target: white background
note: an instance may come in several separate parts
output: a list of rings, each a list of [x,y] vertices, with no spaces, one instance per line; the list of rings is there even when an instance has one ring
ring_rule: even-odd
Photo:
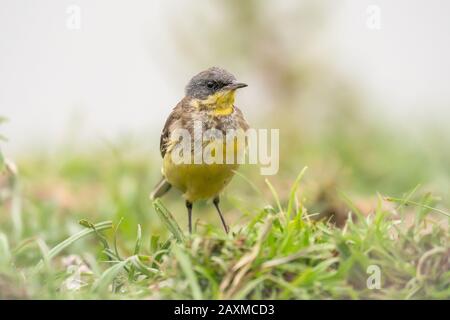
[[[187,68],[178,72],[171,65],[173,47],[167,35],[167,16],[187,5],[197,5],[202,1],[112,1],[2,0],[0,4],[0,115],[8,117],[10,122],[0,127],[0,132],[10,140],[3,148],[12,153],[38,142],[50,145],[63,141],[71,125],[82,125],[79,139],[97,139],[116,136],[122,132],[148,132],[160,130],[169,111],[182,96],[184,83],[198,71]],[[361,87],[368,100],[391,120],[406,119],[409,123],[428,121],[444,127],[450,114],[450,1],[395,0],[375,1],[350,0],[331,6],[326,34],[323,38],[323,56],[333,60],[334,65]],[[78,4],[82,10],[82,29],[77,31],[66,29],[66,8],[71,4]],[[369,4],[377,4],[381,10],[381,30],[373,31],[366,28],[366,9]],[[250,91],[243,94],[243,101],[249,101]]]

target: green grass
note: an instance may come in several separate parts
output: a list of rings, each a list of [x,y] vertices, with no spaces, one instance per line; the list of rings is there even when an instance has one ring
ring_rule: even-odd
[[[127,247],[117,248],[125,219],[114,222],[106,221],[94,224],[85,219],[79,222],[81,229],[51,248],[43,235],[24,239],[13,245],[5,233],[0,233],[0,285],[2,298],[87,298],[238,299],[444,299],[450,298],[450,272],[449,268],[450,250],[446,211],[434,208],[435,201],[429,194],[417,200],[416,190],[402,198],[384,198],[380,196],[374,213],[366,217],[356,209],[342,230],[325,220],[314,220],[314,214],[303,205],[299,188],[305,169],[293,183],[287,199],[282,200],[268,180],[267,187],[272,192],[272,204],[257,210],[247,222],[234,225],[227,236],[219,227],[203,223],[196,223],[196,232],[192,235],[185,234],[161,200],[153,201],[154,213],[169,232],[163,240],[157,232],[144,238],[141,226],[135,224],[134,241],[125,241]],[[380,267],[380,289],[369,289],[367,285],[373,266]],[[78,253],[70,264],[60,259]],[[413,223],[407,226],[405,220],[414,213]]]
[[[147,196],[160,176],[160,159],[153,160],[154,150],[143,148],[143,143],[132,139],[101,146],[88,146],[83,150],[66,147],[53,154],[29,151],[13,161],[0,157],[0,298],[59,299],[298,299],[450,299],[450,280],[449,189],[450,173],[446,165],[450,160],[447,147],[433,145],[429,153],[405,139],[387,139],[385,133],[360,128],[359,134],[346,134],[344,130],[317,138],[284,130],[280,139],[298,147],[294,150],[281,144],[280,173],[264,179],[253,166],[243,166],[222,197],[222,209],[231,228],[230,234],[225,234],[211,203],[194,204],[194,234],[187,234],[187,214],[179,192],[175,191],[152,203]],[[376,270],[380,270],[380,288],[370,289],[367,284],[372,284]]]

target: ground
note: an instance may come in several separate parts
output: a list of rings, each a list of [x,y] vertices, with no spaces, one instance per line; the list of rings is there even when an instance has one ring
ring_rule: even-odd
[[[448,157],[446,148],[438,148],[427,154],[405,140],[386,139],[379,132],[322,138],[318,141],[291,136],[287,139],[299,148],[286,148],[281,144],[280,172],[274,176],[262,177],[254,166],[243,166],[222,196],[222,207],[232,232],[225,234],[211,202],[196,203],[194,207],[194,234],[187,233],[187,216],[180,193],[175,190],[153,203],[147,196],[159,179],[161,161],[155,149],[131,138],[120,140],[114,144],[87,146],[84,150],[65,146],[56,152],[30,151],[23,156],[3,162],[0,183],[0,298],[77,299],[85,298],[142,299],[226,299],[333,299],[448,299],[450,295],[450,239],[448,231],[448,171],[444,168]],[[425,160],[433,165],[424,166]]]

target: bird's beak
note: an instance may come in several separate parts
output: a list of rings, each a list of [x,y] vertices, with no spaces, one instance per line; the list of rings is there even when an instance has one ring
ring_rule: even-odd
[[[248,85],[244,83],[236,82],[234,82],[224,87],[223,89],[228,90],[235,90],[241,88],[247,87]]]

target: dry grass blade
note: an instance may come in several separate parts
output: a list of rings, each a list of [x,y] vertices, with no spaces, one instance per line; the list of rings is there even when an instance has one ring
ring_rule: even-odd
[[[261,268],[271,268],[280,265],[288,263],[295,260],[306,256],[312,253],[319,251],[330,251],[334,249],[335,249],[335,245],[331,244],[325,244],[321,245],[316,245],[309,247],[294,254],[284,257],[273,259],[269,261],[264,262],[261,266]]]
[[[386,201],[393,202],[397,202],[402,204],[400,205],[406,205],[404,204],[412,205],[430,210],[437,212],[450,218],[450,213],[447,212],[443,210],[424,204],[407,199],[390,197],[385,197]]]
[[[172,252],[173,252],[181,268],[187,279],[192,292],[193,298],[197,300],[202,300],[202,292],[198,283],[198,281],[194,271],[193,272],[192,264],[188,256],[175,244],[172,248]]]
[[[257,258],[259,253],[261,249],[262,244],[271,230],[274,217],[269,217],[263,226],[259,235],[257,241],[250,252],[245,255],[235,264],[231,270],[227,275],[222,282],[220,286],[220,291],[224,292],[225,298],[232,296],[237,289],[243,278],[251,267],[253,261]]]

